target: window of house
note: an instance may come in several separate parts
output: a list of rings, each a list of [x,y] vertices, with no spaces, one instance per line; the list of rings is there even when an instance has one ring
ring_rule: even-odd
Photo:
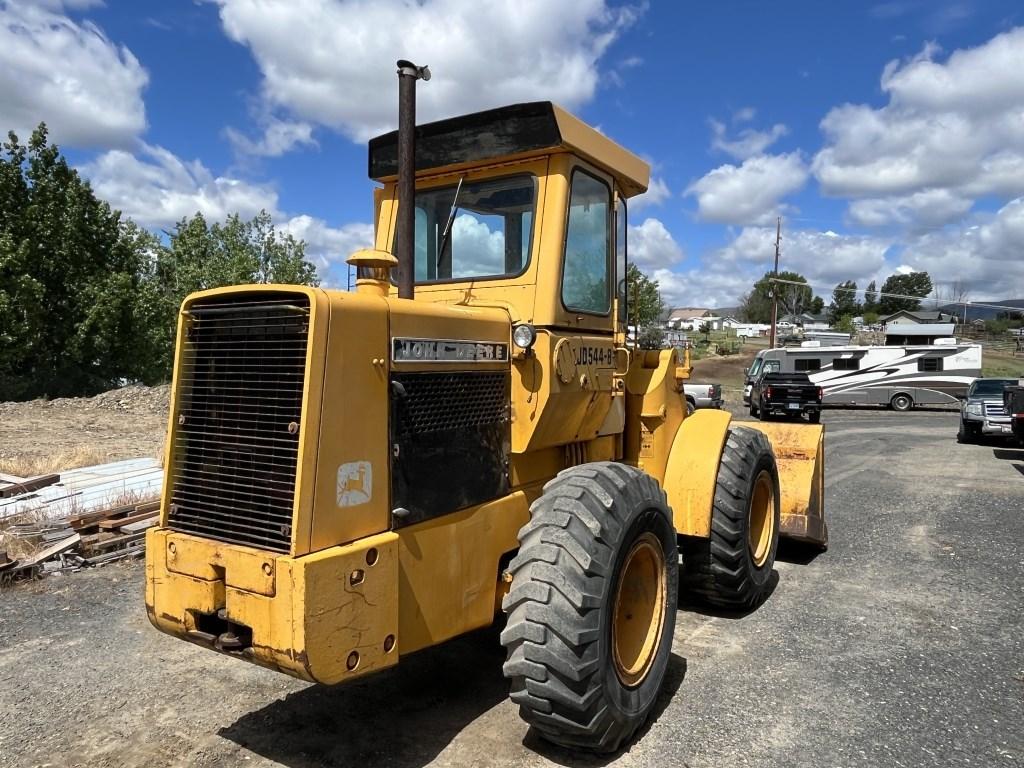
[[[859,370],[859,366],[860,358],[836,358],[833,362],[833,370]]]
[[[611,276],[611,190],[605,183],[577,168],[572,176],[562,276],[562,302],[567,309],[593,314],[608,314],[611,304],[610,280]]]
[[[943,371],[943,363],[942,358],[934,357],[922,357],[918,359],[918,371],[927,372]]]
[[[816,371],[821,369],[821,363],[820,359],[810,358],[797,358],[794,362],[794,370],[798,372],[805,371]]]

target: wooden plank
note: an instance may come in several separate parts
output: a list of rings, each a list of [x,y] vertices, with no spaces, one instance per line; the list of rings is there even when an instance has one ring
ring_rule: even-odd
[[[97,534],[96,537],[105,537],[96,540],[88,547],[91,553],[97,553],[110,551],[114,549],[140,541],[145,538],[145,530],[137,533],[115,536],[108,534]]]
[[[124,517],[113,519],[109,518],[101,521],[97,524],[100,530],[114,530],[126,525],[134,523],[154,517],[155,515],[153,511],[141,511]]]
[[[136,522],[122,526],[119,530],[125,534],[136,533],[143,531],[157,524],[158,520],[158,516],[154,515]]]
[[[130,515],[146,513],[151,514],[159,509],[160,501],[154,501],[138,504],[129,504],[81,514],[70,517],[68,522],[76,529],[88,527],[109,519],[124,518]]]
[[[48,474],[26,479],[21,482],[9,484],[0,489],[0,498],[8,498],[33,491],[58,483],[60,479],[60,474]]]
[[[4,473],[0,473],[0,483],[11,484],[18,484],[24,482],[26,478],[8,474]]]
[[[73,548],[81,543],[81,536],[76,533],[38,552],[31,557],[24,560],[20,568],[28,568],[33,567],[47,560]]]

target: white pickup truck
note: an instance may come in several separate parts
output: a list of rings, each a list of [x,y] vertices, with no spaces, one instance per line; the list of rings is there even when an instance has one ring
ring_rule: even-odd
[[[720,409],[723,404],[721,384],[692,383],[688,381],[683,384],[684,394],[687,404],[687,412],[691,413],[698,408],[713,408]]]

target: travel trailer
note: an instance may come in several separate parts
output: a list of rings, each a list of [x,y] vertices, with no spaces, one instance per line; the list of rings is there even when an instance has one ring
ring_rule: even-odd
[[[964,396],[971,382],[982,374],[982,346],[975,344],[959,344],[951,338],[927,345],[881,346],[819,346],[817,342],[805,342],[801,347],[772,349],[760,351],[747,372],[744,402],[749,404],[750,386],[762,372],[807,373],[812,382],[824,388],[824,405],[888,405],[898,410],[907,410],[916,405],[955,404]]]

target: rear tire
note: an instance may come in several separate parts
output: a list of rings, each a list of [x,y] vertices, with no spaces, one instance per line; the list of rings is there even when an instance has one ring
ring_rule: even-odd
[[[696,409],[693,401],[688,399],[686,401],[686,412],[688,416],[693,414]]]
[[[759,412],[757,407],[751,402],[749,405],[749,412],[751,417],[757,418]]]
[[[605,753],[617,751],[647,719],[661,689],[671,653],[678,592],[678,543],[664,492],[655,480],[638,469],[612,462],[598,462],[567,469],[546,485],[543,494],[531,507],[531,519],[519,532],[520,550],[511,563],[512,586],[502,605],[509,618],[500,638],[508,654],[503,670],[511,685],[510,698],[520,706],[520,716],[544,738],[562,746]]]
[[[894,395],[890,401],[891,408],[897,411],[904,412],[910,410],[913,405],[913,400],[909,395],[902,393]]]
[[[820,423],[821,414],[819,410],[814,412],[808,412],[808,422],[812,424],[816,424]]]
[[[729,434],[720,460],[713,504],[710,538],[686,537],[682,541],[684,585],[707,602],[719,606],[744,609],[756,607],[767,597],[778,544],[780,521],[779,484],[777,467],[770,443],[763,433],[748,428],[734,427]]]
[[[768,421],[771,415],[769,411],[760,407],[758,416],[760,421]]]

